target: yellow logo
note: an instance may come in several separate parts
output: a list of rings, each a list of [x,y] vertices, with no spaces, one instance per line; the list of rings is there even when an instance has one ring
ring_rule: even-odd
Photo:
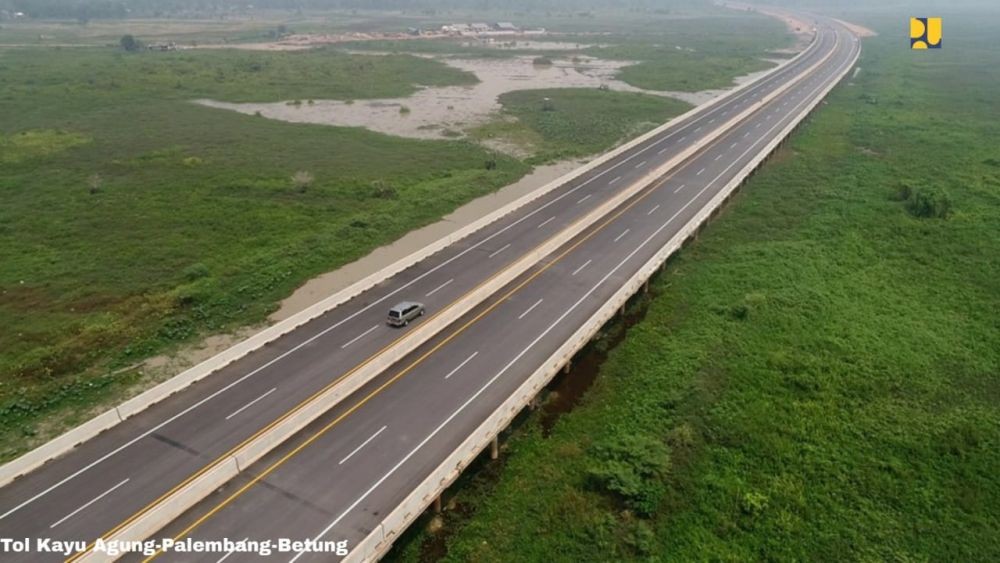
[[[938,17],[932,17],[928,18],[910,18],[910,29],[911,49],[934,49],[941,48],[942,40],[942,18]]]

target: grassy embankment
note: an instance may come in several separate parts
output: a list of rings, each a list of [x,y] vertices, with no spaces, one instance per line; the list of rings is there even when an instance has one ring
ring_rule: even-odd
[[[472,136],[481,140],[498,139],[533,153],[528,162],[545,162],[599,153],[612,144],[637,136],[688,110],[691,106],[687,103],[651,95],[586,89],[564,88],[560,89],[530,90],[509,92],[500,96],[504,116],[472,130]]]
[[[0,223],[0,413],[0,460],[12,457],[148,383],[149,373],[121,368],[206,335],[262,321],[279,300],[308,278],[345,264],[475,198],[519,178],[530,164],[494,154],[472,143],[405,140],[356,129],[288,124],[190,104],[194,98],[248,101],[375,98],[405,96],[417,87],[470,84],[476,77],[436,62],[404,55],[376,57],[346,55],[330,50],[288,53],[213,51],[127,54],[109,49],[0,49],[0,188],[4,194]],[[625,116],[627,129],[680,112],[682,106],[664,99]],[[584,153],[599,152],[615,143],[618,135],[587,144]],[[314,179],[296,186],[290,177],[300,170]],[[576,119],[561,128],[587,131],[587,123]],[[497,157],[495,171],[484,165]],[[572,130],[562,142],[573,143]]]
[[[200,336],[263,320],[278,302],[304,280],[355,259],[462,204],[517,179],[529,169],[524,163],[501,156],[496,170],[486,171],[487,151],[467,142],[417,142],[352,129],[288,124],[194,105],[188,100],[203,97],[239,101],[323,98],[345,99],[402,96],[419,85],[468,84],[476,77],[433,61],[405,56],[378,57],[350,56],[324,51],[288,54],[207,51],[125,54],[108,49],[18,50],[0,50],[0,264],[0,458],[9,458],[60,428],[86,417],[92,404],[111,401],[144,376],[135,370],[108,376],[108,372]],[[295,187],[290,176],[306,170],[315,180]],[[376,180],[390,188],[376,191]]]
[[[775,50],[790,46],[790,36],[781,22],[767,16],[734,12],[730,10],[701,7],[681,17],[657,12],[639,13],[598,13],[590,17],[529,16],[520,24],[528,26],[542,26],[558,35],[540,38],[536,41],[576,44],[574,49],[550,49],[530,45],[519,39],[510,47],[487,46],[468,39],[450,40],[367,41],[344,44],[350,48],[394,52],[419,52],[429,54],[486,57],[543,56],[554,59],[568,59],[586,67],[585,56],[637,62],[622,69],[618,78],[633,86],[651,90],[666,90],[690,92],[731,86],[734,77],[769,68],[772,64],[760,59]],[[509,42],[503,38],[498,38],[501,45]]]
[[[897,20],[871,19],[882,36],[867,40],[858,77],[837,89],[807,127],[756,176],[728,210],[656,280],[646,315],[609,357],[581,405],[561,417],[548,437],[542,433],[537,412],[509,440],[498,479],[475,478],[453,498],[463,509],[445,513],[447,561],[710,560],[882,560],[997,561],[1000,557],[1000,325],[1000,154],[998,52],[988,18],[947,17],[950,42],[939,52],[909,52]],[[401,546],[395,560],[419,560],[422,548],[440,543],[421,531]]]
[[[771,64],[759,59],[769,50],[786,46],[789,37],[781,23],[765,16],[724,13],[690,19],[658,18],[653,14],[651,22],[604,23],[606,35],[596,37],[583,36],[555,37],[560,41],[579,42],[581,49],[573,52],[538,51],[533,54],[553,60],[577,60],[579,65],[586,66],[585,56],[642,62],[622,69],[618,78],[634,86],[654,90],[694,91],[731,86],[734,77],[769,68]],[[551,89],[511,92],[501,96],[502,109],[496,119],[472,131],[473,137],[482,140],[494,139],[532,152],[531,162],[544,162],[594,153],[611,140],[620,140],[636,136],[662,123],[666,116],[679,113],[688,105],[651,95],[583,89]],[[531,52],[492,49],[495,56],[527,55]],[[436,49],[444,49],[449,43],[439,43]],[[603,46],[588,46],[596,41]],[[708,42],[709,37],[722,39]],[[632,26],[626,34],[625,25]]]

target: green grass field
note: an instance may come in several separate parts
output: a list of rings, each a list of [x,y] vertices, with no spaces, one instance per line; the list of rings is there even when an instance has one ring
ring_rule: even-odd
[[[175,351],[204,337],[263,321],[281,299],[307,279],[354,260],[474,198],[516,180],[538,162],[600,152],[685,110],[687,104],[648,96],[584,90],[553,90],[554,111],[540,111],[536,91],[505,95],[505,121],[476,132],[482,139],[498,134],[531,145],[535,156],[524,161],[500,155],[495,170],[486,170],[494,152],[468,141],[415,141],[346,128],[290,124],[199,106],[190,101],[205,98],[237,102],[328,99],[347,100],[405,96],[421,87],[473,84],[477,77],[441,63],[403,53],[380,56],[351,55],[332,48],[293,53],[216,50],[126,53],[113,46],[124,32],[150,42],[266,41],[283,21],[294,31],[322,32],[349,29],[393,29],[432,17],[354,13],[292,17],[272,14],[258,21],[156,20],[3,23],[0,45],[91,44],[91,48],[0,47],[0,264],[0,450],[0,460],[9,459],[149,384],[152,374],[130,367],[153,355]],[[546,15],[541,22],[566,32],[643,33],[649,43],[693,27],[671,23],[671,16],[632,13],[598,18],[584,14]],[[750,42],[757,48],[777,43],[767,25]],[[698,26],[742,18],[713,9]],[[291,178],[299,173],[313,180],[297,185]],[[643,40],[633,36],[629,48],[640,49]],[[748,31],[762,22],[749,18]]]
[[[1000,559],[1000,265],[1000,96],[999,58],[989,18],[945,15],[950,42],[939,52],[909,52],[901,22],[884,18],[863,19],[882,34],[866,41],[859,74],[835,90],[826,104],[691,247],[682,252],[655,283],[645,316],[611,354],[579,407],[561,416],[549,436],[541,431],[541,414],[532,414],[507,443],[501,466],[452,493],[462,510],[445,511],[443,539],[422,531],[409,534],[390,560],[474,561],[668,560],[993,561]]]
[[[790,47],[791,37],[782,23],[772,18],[756,14],[725,14],[691,20],[671,20],[657,31],[649,30],[645,33],[612,34],[599,40],[608,46],[588,48],[584,53],[602,58],[633,60],[640,63],[622,69],[619,78],[633,86],[649,90],[690,92],[731,86],[734,77],[770,68],[772,64],[760,59],[773,50]]]
[[[322,98],[347,99],[406,95],[419,85],[468,84],[476,77],[429,60],[402,55],[386,57],[350,56],[328,51],[268,54],[216,51],[126,54],[109,49],[0,50],[0,271],[0,458],[8,458],[86,415],[94,401],[112,402],[143,374],[132,371],[109,377],[105,373],[204,335],[263,320],[279,301],[306,279],[335,268],[438,218],[465,202],[512,182],[530,169],[526,164],[501,156],[496,170],[486,171],[489,152],[468,142],[418,142],[353,129],[289,124],[198,106],[188,100],[204,97],[236,101]],[[293,185],[291,177],[302,170],[315,178],[304,190]],[[382,181],[392,190],[376,192],[375,181]]]
[[[618,12],[594,14],[590,17],[546,17],[535,15],[526,20],[557,33],[551,37],[539,37],[537,41],[576,44],[577,49],[559,50],[526,47],[523,41],[511,48],[490,47],[469,39],[453,40],[363,41],[344,44],[352,49],[394,52],[419,52],[428,54],[501,58],[505,57],[542,55],[554,58],[568,58],[584,56],[637,62],[621,70],[618,77],[629,84],[643,89],[693,92],[731,86],[735,77],[766,69],[774,65],[761,59],[774,50],[789,47],[792,40],[783,23],[767,16],[736,13],[730,10],[714,9],[703,6],[684,17],[675,14]]]
[[[599,153],[623,141],[637,136],[688,110],[692,106],[677,100],[642,94],[574,88],[530,90],[509,92],[499,96],[503,109],[501,118],[473,130],[473,137],[481,139],[500,139],[533,153],[530,162],[544,162]]]

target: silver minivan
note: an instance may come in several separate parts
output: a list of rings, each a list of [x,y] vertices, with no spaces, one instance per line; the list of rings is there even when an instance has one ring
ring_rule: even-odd
[[[411,321],[425,313],[425,308],[423,304],[415,302],[404,301],[392,307],[389,311],[387,321],[390,326],[406,326]]]

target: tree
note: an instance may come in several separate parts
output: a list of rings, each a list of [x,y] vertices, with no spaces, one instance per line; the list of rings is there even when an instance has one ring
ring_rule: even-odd
[[[120,40],[120,45],[125,51],[130,52],[134,52],[139,51],[142,47],[141,42],[137,40],[134,36],[130,34],[125,34]]]

